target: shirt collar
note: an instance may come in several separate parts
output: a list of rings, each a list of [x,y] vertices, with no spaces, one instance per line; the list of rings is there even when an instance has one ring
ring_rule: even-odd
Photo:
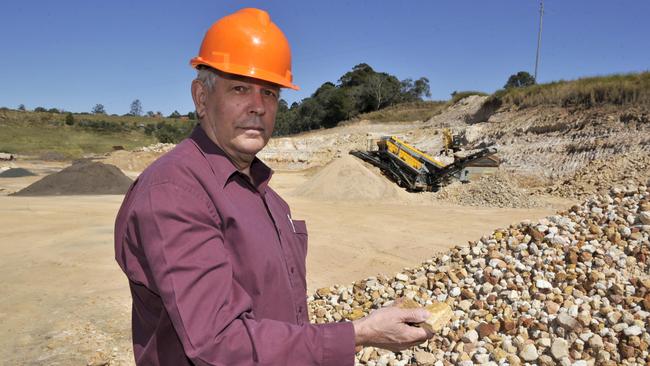
[[[208,162],[219,184],[224,187],[230,182],[235,174],[241,174],[226,153],[210,139],[199,124],[197,124],[189,137],[200,150],[203,154]],[[260,193],[265,193],[273,173],[273,170],[256,157],[251,164],[250,173],[253,180],[253,184]]]

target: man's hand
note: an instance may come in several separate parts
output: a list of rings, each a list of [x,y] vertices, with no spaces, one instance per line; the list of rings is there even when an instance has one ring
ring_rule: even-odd
[[[430,315],[425,309],[402,309],[395,306],[391,306],[375,310],[366,317],[353,321],[355,333],[355,341],[357,346],[370,346],[387,349],[393,351],[397,351],[418,345],[434,335],[422,328],[410,325],[409,324],[424,322]]]

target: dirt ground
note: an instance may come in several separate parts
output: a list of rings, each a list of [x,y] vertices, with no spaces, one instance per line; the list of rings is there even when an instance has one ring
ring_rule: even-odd
[[[101,364],[109,360],[111,365],[132,364],[130,336],[130,296],[126,279],[113,259],[113,221],[121,202],[122,196],[80,196],[12,197],[6,195],[30,184],[47,174],[62,168],[60,164],[51,165],[34,162],[20,165],[40,175],[35,177],[7,178],[0,179],[0,265],[3,269],[0,279],[0,359],[8,364],[39,365]],[[534,209],[514,209],[480,208],[435,204],[399,204],[368,201],[352,202],[324,201],[292,196],[292,191],[309,177],[303,172],[276,172],[271,184],[292,205],[293,217],[306,219],[310,237],[308,260],[308,291],[338,283],[343,284],[378,273],[394,273],[405,267],[417,265],[439,251],[477,239],[494,229],[525,219],[537,219],[569,206],[571,201],[549,200],[547,207]]]

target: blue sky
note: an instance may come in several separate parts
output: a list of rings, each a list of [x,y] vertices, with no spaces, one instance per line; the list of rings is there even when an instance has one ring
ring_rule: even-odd
[[[266,10],[285,33],[292,46],[294,82],[302,88],[299,92],[286,90],[282,95],[290,103],[311,95],[323,82],[334,81],[358,63],[366,62],[376,70],[391,73],[400,79],[426,77],[430,80],[432,99],[448,99],[452,91],[473,90],[492,92],[503,86],[509,75],[522,70],[534,72],[539,10],[539,0],[451,1],[248,1],[121,1],[3,1],[0,5],[0,106],[15,108],[23,102],[29,110],[39,106],[79,112],[89,111],[97,103],[103,104],[108,113],[125,114],[134,98],[140,99],[144,110],[185,113],[194,109],[188,88],[194,73],[187,63],[197,53],[204,33],[215,20],[242,7],[258,7]],[[589,76],[650,70],[650,0],[546,0],[538,82],[545,82]]]

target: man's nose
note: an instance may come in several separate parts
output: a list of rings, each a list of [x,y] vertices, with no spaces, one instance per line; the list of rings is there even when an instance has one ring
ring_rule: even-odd
[[[265,107],[263,98],[262,94],[262,90],[258,89],[259,88],[254,88],[252,93],[250,95],[249,113],[259,115],[263,115],[265,112]]]

